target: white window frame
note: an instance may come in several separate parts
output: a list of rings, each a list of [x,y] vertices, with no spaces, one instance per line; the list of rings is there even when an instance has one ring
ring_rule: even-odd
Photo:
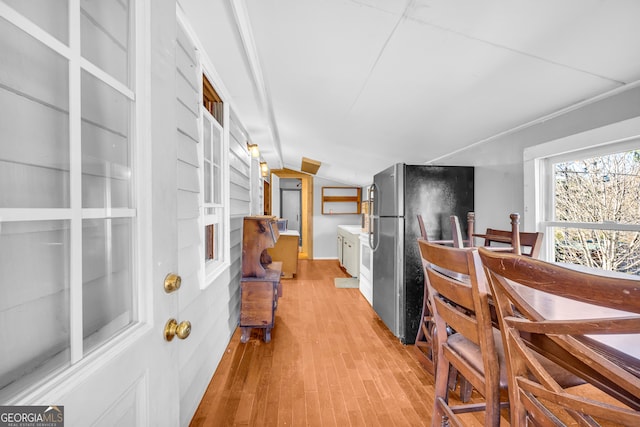
[[[200,136],[200,143],[198,147],[200,191],[199,197],[200,205],[200,226],[203,242],[201,253],[202,267],[204,279],[201,283],[201,289],[207,288],[230,264],[229,231],[229,207],[228,184],[229,176],[228,159],[229,133],[226,127],[221,126],[218,122],[204,106],[200,104],[199,130]],[[219,156],[221,160],[220,169],[220,182],[217,184],[212,181],[211,185],[218,185],[217,191],[220,195],[220,203],[205,203],[205,191],[204,152],[206,141],[204,141],[204,127],[207,123],[206,119],[211,125],[211,134],[218,133],[220,139]],[[205,226],[214,225],[216,235],[215,239],[216,243],[215,252],[218,258],[211,260],[206,260]],[[228,123],[228,105],[224,103],[223,123]],[[202,68],[199,76],[207,75],[209,82],[213,83],[207,72]],[[202,91],[198,98],[202,101]],[[207,210],[213,210],[213,213],[207,213]],[[199,87],[202,88],[202,80]]]
[[[640,117],[637,117],[573,135],[528,148],[524,150],[523,158],[525,217],[524,228],[544,232],[544,240],[539,258],[549,261],[554,261],[555,255],[552,228],[559,227],[601,229],[613,229],[627,231],[640,231],[640,224],[626,224],[608,223],[604,224],[590,223],[579,223],[554,220],[554,179],[553,164],[563,161],[606,155],[640,147]]]
[[[200,249],[200,268],[202,276],[199,281],[200,289],[205,289],[225,272],[229,270],[230,264],[230,216],[229,161],[229,137],[230,103],[228,93],[205,50],[178,4],[176,4],[176,15],[180,25],[196,49],[199,81],[198,104],[200,108],[198,128],[199,134],[198,160],[199,164],[198,173],[199,185],[203,190],[203,144],[199,143],[203,141],[203,126],[204,122],[202,101],[203,97],[202,88],[202,76],[205,75],[223,101],[223,123],[227,125],[222,126],[222,188],[221,205],[222,213],[218,216],[220,228],[217,232],[220,238],[222,258],[215,262],[209,262],[205,263],[206,249],[204,242],[205,223],[204,212],[204,198],[202,190],[199,195],[199,226],[202,245]]]

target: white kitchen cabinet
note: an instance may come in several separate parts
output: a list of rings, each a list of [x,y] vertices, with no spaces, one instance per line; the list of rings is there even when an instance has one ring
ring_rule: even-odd
[[[360,226],[350,226],[342,225],[338,227],[338,258],[342,267],[344,267],[348,274],[354,277],[359,277],[360,253],[360,243],[359,239],[360,231]]]
[[[357,248],[352,239],[348,238],[344,238],[343,243],[343,265],[347,272],[356,278],[358,274],[358,266],[356,262]]]

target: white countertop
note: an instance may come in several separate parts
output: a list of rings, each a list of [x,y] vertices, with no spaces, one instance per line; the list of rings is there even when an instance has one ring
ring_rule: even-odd
[[[359,235],[362,231],[360,230],[362,230],[360,225],[338,225],[338,228],[340,228],[352,234],[354,234]]]
[[[290,236],[300,236],[299,232],[296,230],[288,230],[284,231],[279,231],[280,236],[281,235]]]

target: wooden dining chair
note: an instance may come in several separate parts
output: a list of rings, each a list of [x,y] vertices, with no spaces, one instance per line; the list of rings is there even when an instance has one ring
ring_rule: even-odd
[[[437,362],[433,337],[433,329],[434,327],[428,295],[428,288],[425,277],[423,296],[423,305],[418,329],[414,343],[414,351],[419,361],[428,372],[435,376]],[[464,243],[461,236],[459,222],[456,216],[455,225],[451,219],[453,239],[449,240],[430,240],[433,243],[462,247]],[[417,215],[421,238],[429,241],[428,234],[422,215]],[[467,235],[471,236],[473,233],[474,213],[470,211],[467,215],[468,227]],[[469,399],[469,390],[463,384],[465,401]],[[455,385],[456,376],[452,375],[452,389]]]
[[[540,251],[543,236],[543,232],[521,232],[519,226],[521,216],[517,213],[510,214],[511,226],[511,230],[499,230],[488,228],[485,234],[481,235],[485,240],[484,245],[492,250],[518,253],[537,258]],[[454,215],[450,217],[454,247],[475,246],[474,241],[474,236],[480,236],[474,234],[475,213],[470,212],[468,216],[468,230],[467,232],[468,240],[463,241],[462,236],[461,229],[458,218]],[[452,374],[450,377],[450,386],[453,390],[458,382],[460,385],[460,398],[464,403],[471,399],[472,388],[463,376]]]
[[[584,335],[598,335],[640,333],[640,317],[632,313],[640,314],[640,281],[608,277],[581,272],[527,257],[504,253],[499,253],[480,248],[479,252],[492,292],[496,307],[509,367],[509,387],[511,410],[511,426],[540,425],[561,425],[572,420],[580,425],[598,426],[600,421],[612,425],[640,426],[640,378],[595,350]],[[536,309],[533,302],[542,300],[543,295],[566,298],[559,305],[568,311],[567,299],[589,304],[581,309],[583,320],[562,313],[567,317],[550,319],[539,312],[550,305],[548,301]],[[541,354],[557,362],[590,384],[566,390],[538,360]],[[617,318],[603,317],[591,314],[600,307],[629,311]]]
[[[434,334],[433,311],[428,296],[428,288],[425,275],[424,280],[423,301],[420,319],[416,336],[413,347],[415,355],[421,364],[430,374],[435,376],[437,361],[436,349],[434,343]],[[424,270],[424,262],[423,264],[423,272]],[[420,237],[418,241],[422,239]]]
[[[462,425],[458,417],[458,413],[485,411],[485,426],[498,426],[500,419],[500,408],[509,406],[505,399],[500,400],[500,395],[506,396],[507,381],[503,355],[500,344],[500,332],[492,326],[488,298],[488,290],[477,249],[473,248],[454,248],[419,239],[420,252],[423,261],[435,326],[437,349],[437,362],[434,411],[432,419],[432,426],[438,426],[447,421],[451,425]],[[467,404],[449,405],[449,373],[452,368],[460,374],[485,398],[485,404]]]
[[[511,226],[511,230],[503,230],[487,228],[485,234],[476,236],[484,238],[484,246],[488,247],[492,247],[492,250],[500,251],[502,250],[524,255],[535,258],[538,258],[540,251],[544,233],[540,232],[526,232],[520,231],[520,215],[517,213],[510,214]]]

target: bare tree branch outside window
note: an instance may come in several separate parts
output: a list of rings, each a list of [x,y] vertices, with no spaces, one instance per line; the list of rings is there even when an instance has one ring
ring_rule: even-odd
[[[555,164],[555,220],[583,223],[611,224],[611,229],[606,230],[583,228],[556,228],[554,233],[556,261],[586,265],[602,269],[640,274],[640,232],[616,230],[616,224],[640,224],[640,151],[630,151],[582,160]]]

